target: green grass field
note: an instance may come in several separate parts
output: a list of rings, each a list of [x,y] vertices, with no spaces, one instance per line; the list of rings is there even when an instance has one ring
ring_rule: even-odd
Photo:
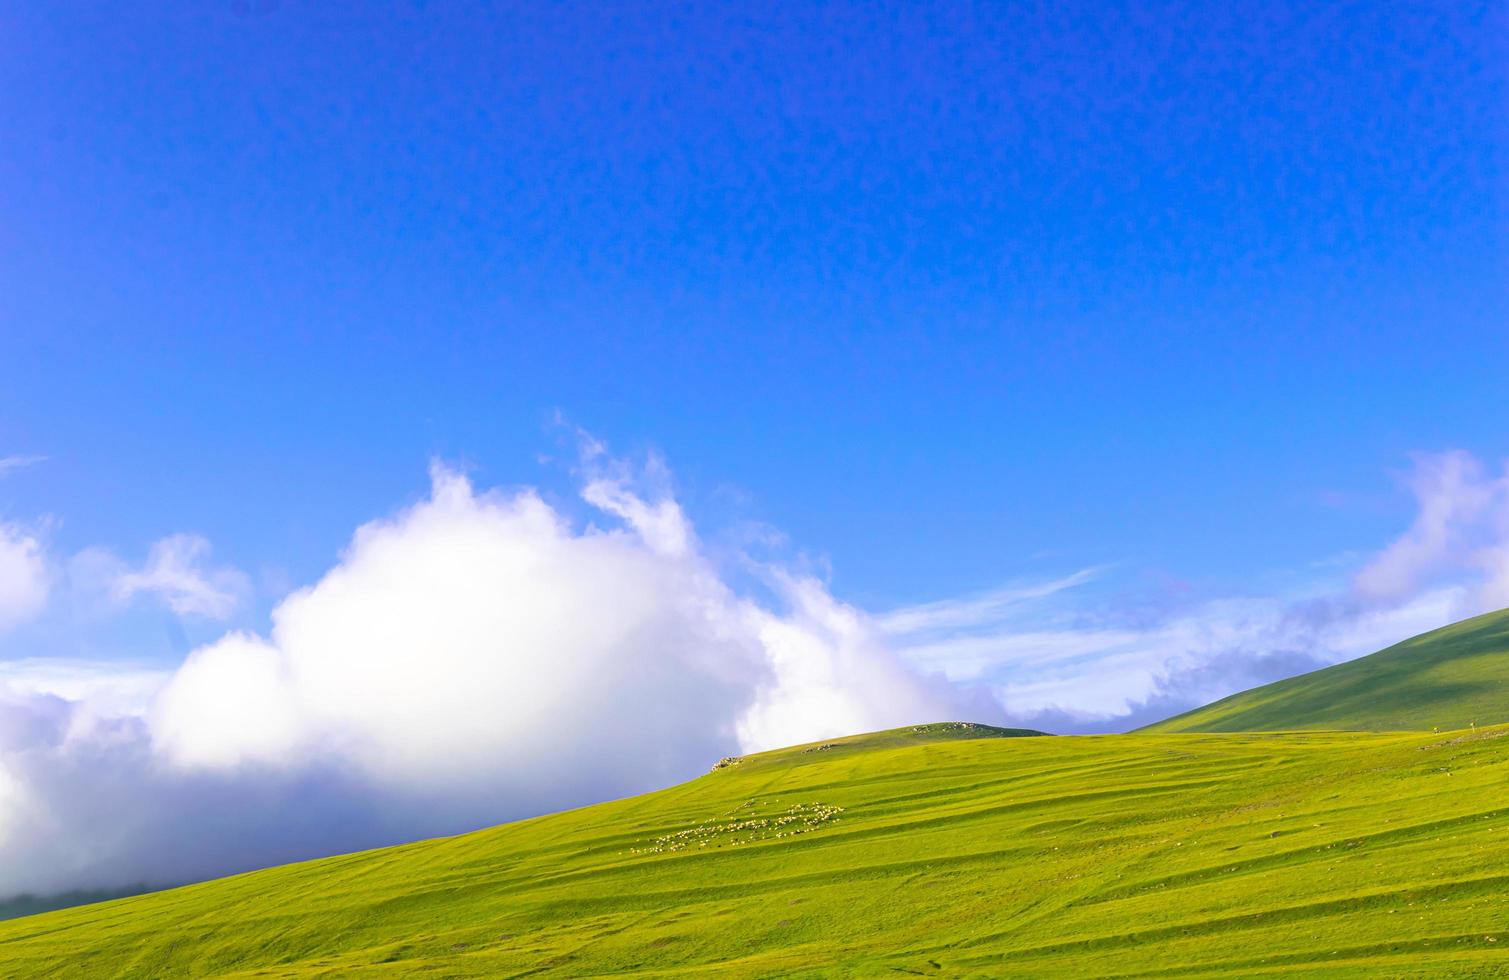
[[[703,777],[662,791],[450,838],[321,860],[0,923],[0,977],[578,976],[616,973],[722,977],[809,976],[1509,976],[1509,723],[1509,673],[1509,610],[1427,634],[1363,659],[1243,693],[1136,734],[1064,738],[960,723],[924,725],[728,760]]]
[[[1420,635],[1375,654],[1244,692],[1143,729],[1148,732],[1323,730],[1447,730],[1509,722],[1509,609],[1470,619]]]
[[[667,790],[455,837],[312,862],[0,924],[0,976],[572,976],[619,972],[666,976],[1436,976],[1509,973],[1509,727],[1448,734],[1164,734],[1079,737],[970,738],[983,731],[932,725],[757,755]]]

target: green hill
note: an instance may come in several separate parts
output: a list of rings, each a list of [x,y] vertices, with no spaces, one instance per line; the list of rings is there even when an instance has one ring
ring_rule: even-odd
[[[748,756],[667,790],[449,838],[327,859],[0,923],[0,977],[572,976],[623,973],[662,977],[871,976],[1476,976],[1509,973],[1509,800],[1509,727],[1446,735],[1353,733],[1121,735],[1065,738],[975,738],[995,730],[938,724]]]
[[[1149,732],[1213,732],[1303,730],[1442,731],[1509,722],[1509,609],[1473,618],[1421,635],[1365,657],[1246,691],[1145,728]]]

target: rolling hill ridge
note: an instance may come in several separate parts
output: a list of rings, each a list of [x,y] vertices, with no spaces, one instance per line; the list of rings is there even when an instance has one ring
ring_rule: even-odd
[[[1474,617],[1409,639],[1377,653],[1239,693],[1145,728],[1145,732],[1213,732],[1313,730],[1425,731],[1459,729],[1509,722],[1509,609]]]
[[[1062,738],[937,738],[920,727],[755,755],[664,791],[449,838],[281,867],[167,891],[0,923],[0,975],[18,977],[576,976],[586,974],[717,977],[922,975],[927,976],[1473,976],[1509,969],[1509,919],[1502,902],[1509,856],[1509,727],[1450,735],[1346,733],[1121,735]]]

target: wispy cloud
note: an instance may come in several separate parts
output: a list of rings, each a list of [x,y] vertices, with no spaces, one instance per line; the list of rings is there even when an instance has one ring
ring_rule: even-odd
[[[989,684],[1010,716],[1019,723],[1076,731],[1124,729],[1180,711],[1251,686],[1369,653],[1402,639],[1464,617],[1509,605],[1509,469],[1496,474],[1466,452],[1419,455],[1403,481],[1417,500],[1417,515],[1408,529],[1373,555],[1352,556],[1348,562],[1315,564],[1329,576],[1294,594],[1239,596],[1176,605],[1161,615],[1124,603],[1062,601],[1069,591],[1094,579],[1102,570],[1090,569],[1035,585],[1017,585],[981,596],[901,609],[881,616],[901,655],[921,669],[939,671],[952,679]]]
[[[1509,488],[1509,463],[1495,477],[1479,460],[1464,451],[1419,456],[1406,482],[1418,502],[1418,515],[1408,530],[1368,563],[1357,576],[1354,588],[1365,598],[1387,602],[1409,596],[1434,577],[1474,567],[1482,573],[1476,605],[1490,607],[1509,605]]]
[[[46,461],[47,457],[40,455],[12,455],[0,457],[0,476],[4,476],[8,472],[28,467]]]
[[[48,657],[0,661],[0,688],[14,697],[51,698],[77,705],[86,705],[97,717],[138,716],[144,714],[152,699],[172,675],[170,670],[126,662]]]
[[[37,616],[47,604],[53,584],[53,575],[40,534],[34,529],[19,523],[0,521],[0,632]],[[9,455],[0,457],[0,477],[47,460],[43,455]]]
[[[998,622],[1006,615],[1036,600],[1040,600],[1094,580],[1105,571],[1104,567],[1092,567],[1058,578],[1042,582],[1012,585],[976,595],[943,600],[901,608],[878,616],[877,623],[888,633],[900,636],[929,632],[970,630]]]
[[[180,533],[160,539],[152,545],[144,563],[134,568],[106,549],[88,549],[74,558],[73,565],[76,578],[104,592],[109,602],[123,606],[144,598],[161,602],[180,615],[216,620],[228,619],[240,606],[251,589],[249,576],[232,566],[211,564],[211,543],[199,535]]]
[[[0,631],[37,616],[47,603],[51,589],[52,577],[42,540],[38,533],[17,523],[0,522]]]

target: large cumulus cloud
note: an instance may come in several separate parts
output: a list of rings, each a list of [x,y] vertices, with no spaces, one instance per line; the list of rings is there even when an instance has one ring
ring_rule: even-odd
[[[890,654],[865,615],[835,600],[820,583],[781,568],[761,567],[763,602],[731,589],[671,497],[646,498],[625,479],[593,478],[582,494],[597,509],[598,523],[575,523],[530,490],[479,492],[462,474],[437,466],[428,498],[401,512],[358,529],[337,566],[275,607],[267,633],[235,632],[192,652],[137,714],[102,714],[90,700],[11,688],[0,715],[9,719],[0,756],[0,880],[8,892],[183,880],[303,856],[464,829],[513,817],[649,789],[698,773],[720,755],[979,711],[956,686],[925,677]]]

